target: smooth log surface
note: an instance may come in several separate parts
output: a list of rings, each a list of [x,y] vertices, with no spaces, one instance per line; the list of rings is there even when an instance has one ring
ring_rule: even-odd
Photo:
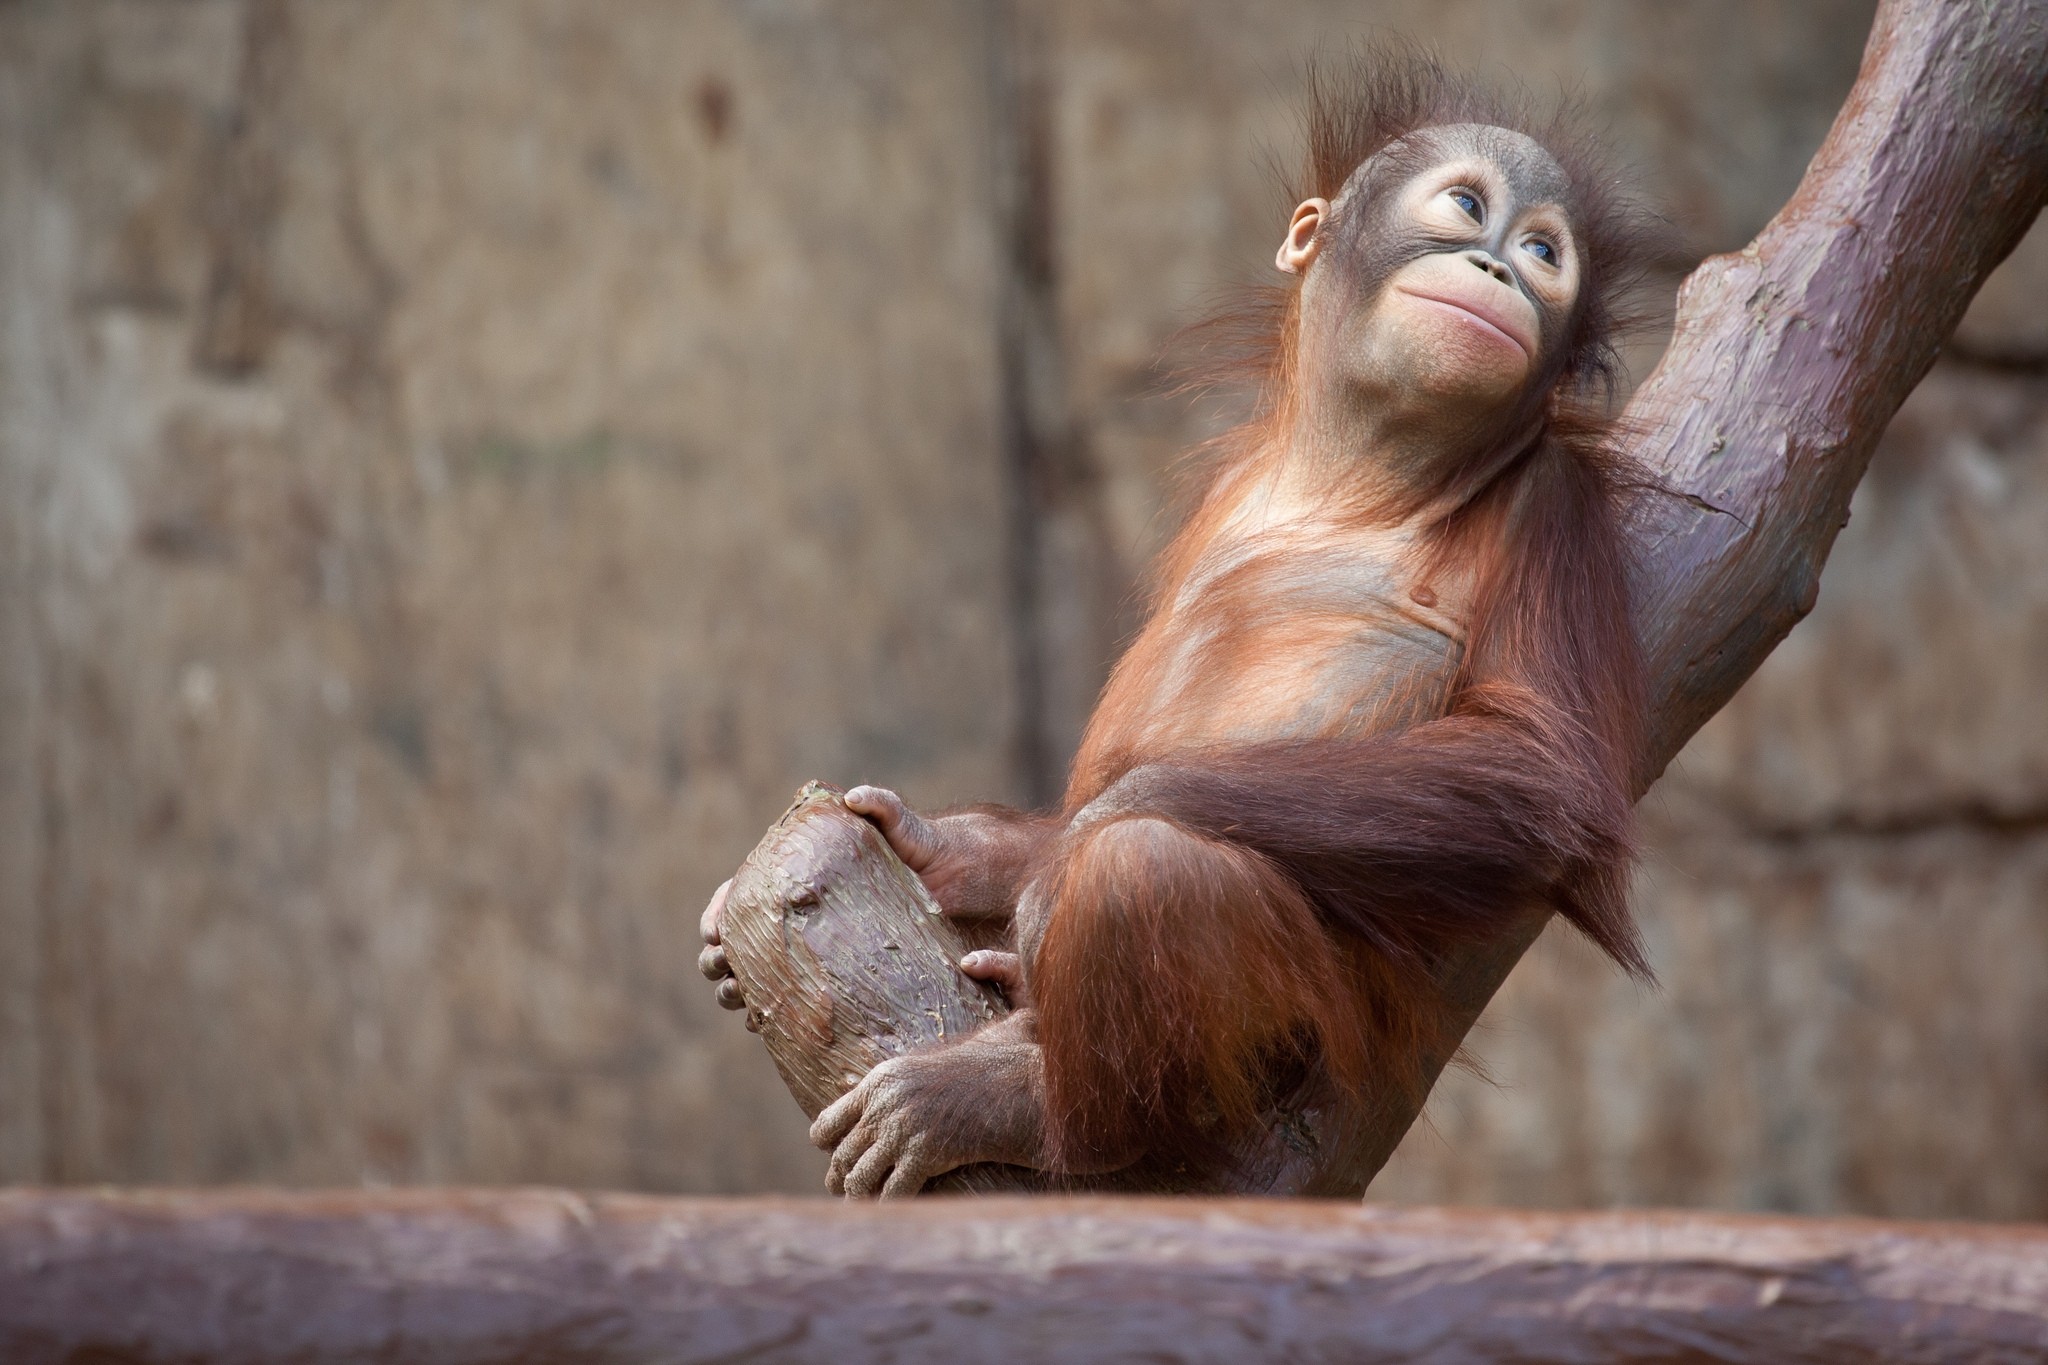
[[[1682,285],[1671,345],[1627,408],[1633,450],[1672,493],[1654,500],[1639,550],[1636,617],[1648,664],[1653,737],[1640,780],[1644,789],[1813,606],[1822,568],[1880,436],[1905,399],[1925,376],[1987,275],[2018,245],[2048,199],[2048,0],[1888,0],[1880,6],[1856,84],[1792,199],[1743,252],[1710,258]]]
[[[2048,199],[2048,0],[1973,5],[1948,0],[1888,0],[1879,9],[1856,86],[1793,199],[1744,252],[1710,259],[1685,282],[1669,351],[1628,407],[1628,443],[1664,488],[1644,501],[1635,612],[1649,667],[1652,741],[1639,770],[1643,790],[1813,605],[1820,572],[1880,434],[1928,368],[1984,278],[2015,246]],[[1285,1161],[1239,1182],[1247,1192],[1357,1193],[1384,1166],[1420,1111],[1416,1099],[1388,1090],[1311,1121],[1289,1114],[1270,1145]],[[1456,1037],[1469,1029],[1546,921],[1541,907],[1513,918],[1493,943],[1459,952],[1436,967]],[[905,1039],[918,1029],[924,1004],[893,965],[867,1030]],[[918,886],[891,909],[861,892],[899,945],[918,937],[930,903]],[[820,1064],[784,1058],[816,1044],[770,1042],[785,1075],[852,1076],[832,1043]],[[870,968],[851,955],[828,969],[843,980]],[[768,968],[734,964],[744,988]],[[1450,1061],[1450,1048],[1425,1062],[1431,1079]],[[773,861],[774,833],[752,862]],[[903,879],[877,874],[862,885],[895,885]],[[812,894],[775,872],[788,894]],[[857,952],[850,934],[835,949]]]
[[[1522,1213],[1378,1208],[1313,1201],[999,1198],[883,1206],[795,1200],[684,1200],[531,1191],[275,1193],[0,1193],[0,1358],[16,1364],[240,1365],[263,1361],[470,1365],[522,1362],[935,1362],[1519,1362],[2035,1362],[2048,1360],[2048,1229],[1656,1213]]]

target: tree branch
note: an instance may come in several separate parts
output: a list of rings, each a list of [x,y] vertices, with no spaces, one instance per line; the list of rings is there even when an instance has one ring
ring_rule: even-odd
[[[1880,7],[1857,83],[1792,200],[1744,251],[1707,260],[1681,287],[1674,337],[1660,365],[1628,407],[1635,451],[1677,496],[1655,500],[1643,542],[1637,616],[1649,668],[1654,734],[1641,779],[1645,788],[1813,605],[1820,573],[1877,441],[1900,405],[1927,372],[1986,276],[2017,244],[2048,199],[2048,4],[1889,0]]]

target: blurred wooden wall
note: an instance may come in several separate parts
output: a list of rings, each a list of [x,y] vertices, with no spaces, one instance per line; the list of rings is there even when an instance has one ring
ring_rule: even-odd
[[[804,777],[894,782],[923,804],[1048,792],[1132,613],[1134,581],[1168,526],[1169,465],[1216,417],[1156,391],[1159,347],[1218,287],[1258,276],[1284,223],[1303,59],[1388,30],[1590,104],[1698,253],[1738,248],[1788,194],[1856,72],[1869,0],[1182,3],[541,0],[18,0],[0,8],[0,1179],[28,1181],[545,1182],[687,1191],[815,1190],[822,1167],[756,1040],[714,1007],[692,968],[699,906]],[[1896,424],[1828,571],[1818,609],[1652,796],[1642,906],[1663,990],[1639,991],[1557,933],[1516,973],[1476,1040],[1495,1084],[1454,1076],[1377,1188],[1383,1197],[2048,1218],[2048,329],[2048,245],[2037,232]]]

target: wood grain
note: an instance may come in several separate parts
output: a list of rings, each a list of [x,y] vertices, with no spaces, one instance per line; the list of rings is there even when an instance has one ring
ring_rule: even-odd
[[[1861,1362],[2030,1362],[2048,1359],[2048,1229],[1680,1214],[1389,1210],[1319,1201],[1116,1199],[925,1200],[905,1205],[601,1197],[533,1191],[0,1193],[0,1357],[20,1365],[119,1361],[129,1365],[380,1362],[386,1365],[510,1365],[515,1362],[898,1362],[1408,1362],[1567,1365],[1604,1361],[1857,1365]]]
[[[834,788],[816,782],[807,784],[736,874],[726,902],[722,932],[732,970],[746,993],[748,1026],[762,1037],[786,1085],[806,1114],[812,1118],[888,1057],[963,1037],[1008,1011],[997,991],[964,975],[957,964],[970,945],[869,822],[849,811]]]

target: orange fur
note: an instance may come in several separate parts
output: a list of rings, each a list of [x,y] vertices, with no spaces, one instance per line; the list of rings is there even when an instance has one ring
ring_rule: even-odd
[[[1200,837],[1161,819],[1111,818],[1070,833],[1043,890],[1049,911],[1033,950],[1035,981],[1054,987],[1037,1003],[1055,1166],[1079,1165],[1176,1144],[1178,1156],[1196,1156],[1251,1126],[1271,1097],[1259,1078],[1285,1061],[1314,1056],[1353,1086],[1365,1083],[1370,1049],[1355,1003],[1352,973],[1301,891],[1263,857],[1224,841]],[[1128,975],[1104,973],[1104,963],[1142,964]]]
[[[1211,1165],[1227,1163],[1306,1067],[1358,1091],[1378,1079],[1413,1088],[1448,1040],[1433,971],[1461,946],[1482,942],[1531,901],[1547,901],[1631,972],[1648,973],[1625,899],[1641,709],[1640,665],[1628,615],[1624,514],[1630,479],[1598,401],[1614,360],[1609,341],[1648,237],[1579,138],[1453,81],[1434,65],[1376,56],[1358,68],[1344,94],[1316,84],[1305,190],[1334,199],[1351,171],[1408,132],[1469,121],[1529,130],[1557,156],[1574,184],[1574,227],[1587,246],[1583,295],[1505,440],[1468,452],[1430,485],[1388,493],[1331,475],[1306,511],[1269,527],[1244,513],[1277,471],[1302,392],[1295,294],[1266,294],[1196,333],[1209,350],[1207,375],[1251,376],[1261,395],[1251,419],[1221,441],[1211,487],[1160,562],[1155,615],[1113,674],[1077,757],[1063,812],[1071,824],[1046,853],[1018,920],[1044,1061],[1050,1151],[1077,1168],[1140,1153]],[[1346,608],[1322,603],[1321,587],[1361,572],[1383,576],[1351,591],[1378,614],[1357,616],[1358,651],[1346,656]]]

